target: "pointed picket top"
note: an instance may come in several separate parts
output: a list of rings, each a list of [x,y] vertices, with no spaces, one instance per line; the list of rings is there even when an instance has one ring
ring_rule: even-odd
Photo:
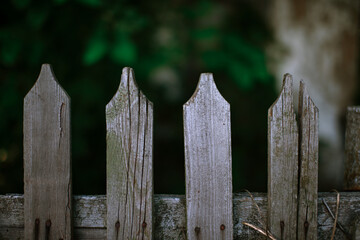
[[[152,150],[153,118],[153,105],[138,88],[131,68],[123,68],[119,89],[106,107],[107,145],[107,239],[152,239],[153,234],[152,229],[153,224],[152,215],[153,182],[152,167]]]
[[[186,106],[190,105],[190,103],[194,102],[198,95],[209,98],[212,97],[216,98],[220,101],[222,101],[228,103],[218,90],[215,83],[212,73],[202,73],[199,80],[196,88],[193,94],[189,100],[183,105]]]
[[[71,239],[71,198],[72,200],[71,191],[72,187],[71,178],[70,137],[70,98],[58,83],[52,70],[49,64],[42,65],[40,74],[36,82],[24,99],[24,125],[23,129],[24,133],[24,213],[25,225],[24,234],[27,238],[50,239]]]
[[[230,105],[221,95],[216,86],[211,73],[201,74],[199,82],[193,96],[183,106],[184,128],[185,157],[186,187],[187,227],[187,239],[233,239],[232,198],[231,143],[230,114]]]
[[[106,108],[108,108],[119,101],[119,95],[120,95],[124,92],[126,92],[130,90],[131,89],[136,91],[140,91],[135,80],[133,69],[129,67],[124,67],[122,70],[122,72],[120,82],[117,90],[112,98],[106,106]]]
[[[276,237],[280,239],[296,239],[297,215],[288,213],[297,213],[298,173],[298,130],[294,111],[292,87],[292,77],[289,73],[284,75],[283,86],[279,97],[269,109],[268,114],[268,222],[271,233]]]
[[[40,73],[38,78],[36,82],[37,83],[44,81],[54,81],[58,83],[57,79],[56,78],[51,65],[49,64],[42,64]]]
[[[304,82],[300,81],[299,104],[299,134],[300,148],[299,190],[298,226],[298,239],[317,239],[317,210],[318,188],[318,148],[319,138],[318,140],[319,111],[309,95]]]
[[[56,78],[51,65],[49,64],[42,64],[41,68],[40,73],[35,83],[28,93],[27,95],[32,93],[33,89],[38,85],[46,86],[44,85],[49,84],[57,85],[57,89],[62,92],[69,98],[70,98],[68,94],[67,93],[58,82]]]

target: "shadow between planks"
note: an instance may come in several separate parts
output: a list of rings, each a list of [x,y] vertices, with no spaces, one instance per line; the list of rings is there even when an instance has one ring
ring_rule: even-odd
[[[106,195],[98,195],[96,196],[73,196],[73,239],[106,239]],[[154,239],[186,239],[186,228],[185,195],[154,195]],[[0,239],[24,239],[24,200],[23,195],[8,194],[10,195],[0,195]],[[265,239],[263,236],[241,223],[247,222],[259,227],[262,227],[257,219],[262,219],[256,207],[247,193],[239,193],[233,195],[233,205],[234,239]],[[360,217],[360,192],[342,192],[340,195],[340,202],[338,222],[343,226],[348,233],[353,234],[356,219]],[[318,239],[330,239],[334,221],[324,206],[323,201],[324,199],[335,215],[336,203],[336,193],[332,192],[328,193],[319,193],[318,204]],[[267,200],[267,193],[253,193],[254,200],[260,208],[263,216],[266,216]],[[347,239],[338,227],[336,231],[335,239]]]

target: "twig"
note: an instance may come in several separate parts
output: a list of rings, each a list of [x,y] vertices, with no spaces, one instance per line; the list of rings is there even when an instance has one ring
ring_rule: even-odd
[[[351,240],[352,238],[350,234],[346,231],[342,224],[341,224],[338,220],[337,225],[342,232],[343,232],[347,239]],[[333,219],[334,221],[335,219],[335,217],[333,213],[328,205],[324,199],[322,199],[322,201],[323,203],[330,215]]]
[[[338,213],[340,201],[340,195],[338,191],[334,190],[337,194],[337,198],[336,207],[335,217],[334,224],[332,232],[331,240],[333,240],[335,235],[336,228],[338,216]]]
[[[264,220],[265,218],[262,213],[258,205],[255,201],[253,195],[246,189],[244,189],[250,196],[253,203],[256,207],[258,211],[261,218],[261,220],[258,219],[259,223],[263,226],[262,227],[267,229],[267,227],[264,222],[265,222]]]
[[[265,231],[249,223],[243,222],[241,222],[245,225],[252,228],[265,236],[266,236],[272,240],[276,240],[276,238],[268,231],[265,232]]]

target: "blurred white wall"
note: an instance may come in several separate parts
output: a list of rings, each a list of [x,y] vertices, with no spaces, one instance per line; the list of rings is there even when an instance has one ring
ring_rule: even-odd
[[[358,36],[359,30],[358,19],[359,1],[345,0],[273,0],[268,13],[268,17],[272,27],[274,36],[274,41],[267,49],[270,67],[275,75],[280,89],[284,72],[292,74],[294,79],[294,90],[298,95],[299,81],[304,80],[311,96],[319,109],[320,116],[319,123],[320,150],[319,171],[319,190],[342,189],[344,148],[344,131],[341,127],[341,119],[344,115],[347,106],[353,104],[354,95],[357,88],[358,56]]]

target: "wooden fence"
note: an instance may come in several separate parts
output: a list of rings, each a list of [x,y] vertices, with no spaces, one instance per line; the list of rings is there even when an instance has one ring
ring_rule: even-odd
[[[72,196],[70,137],[70,98],[57,82],[50,66],[44,64],[37,82],[24,99],[24,195],[0,195],[0,239],[205,239],[331,239],[334,233],[334,239],[359,239],[360,192],[318,193],[318,120],[319,112],[309,96],[304,83],[300,84],[298,123],[293,105],[292,76],[287,73],[284,77],[283,87],[279,97],[269,109],[268,116],[268,193],[246,193],[232,194],[230,105],[217,90],[212,74],[208,73],[201,74],[198,85],[192,97],[183,105],[185,151],[186,195],[153,195],[152,147],[153,131],[153,105],[137,87],[132,69],[124,68],[118,90],[106,107],[107,145],[107,196]],[[360,186],[360,108],[353,107],[348,109],[346,137],[346,189],[358,190]]]

